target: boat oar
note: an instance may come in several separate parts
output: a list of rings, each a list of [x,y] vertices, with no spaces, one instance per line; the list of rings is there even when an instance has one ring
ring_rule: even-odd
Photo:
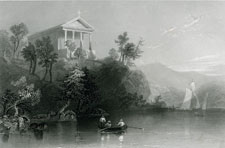
[[[139,129],[144,130],[144,128],[138,127],[128,126],[128,128]]]
[[[101,132],[109,128],[107,127],[99,130]]]

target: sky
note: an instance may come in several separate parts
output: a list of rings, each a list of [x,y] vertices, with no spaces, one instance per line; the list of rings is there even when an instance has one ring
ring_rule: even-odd
[[[60,1],[41,1],[37,2],[0,2],[0,29],[4,29],[8,30],[11,25],[23,22],[28,26],[29,32],[31,34],[68,21],[73,18],[77,17],[79,11],[81,11],[81,16],[90,24],[95,27],[95,31],[93,35],[93,48],[96,52],[99,59],[108,55],[108,51],[112,48],[117,48],[115,40],[119,34],[127,31],[131,42],[137,43],[140,38],[144,38],[144,45],[141,49],[144,51],[143,56],[135,62],[139,66],[151,63],[159,62],[175,70],[182,71],[194,71],[209,75],[225,75],[225,2],[219,2],[169,1],[102,1],[68,1],[64,2]]]

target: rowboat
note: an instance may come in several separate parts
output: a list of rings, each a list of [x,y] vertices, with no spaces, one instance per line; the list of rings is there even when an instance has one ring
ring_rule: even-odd
[[[104,128],[99,131],[102,133],[120,133],[125,132],[125,131],[127,128],[126,124],[125,126],[121,127],[117,126],[108,128]]]

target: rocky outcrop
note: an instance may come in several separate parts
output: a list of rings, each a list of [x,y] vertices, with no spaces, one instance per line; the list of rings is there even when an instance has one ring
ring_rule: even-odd
[[[159,97],[157,96],[161,96],[162,100],[166,103],[168,107],[179,107],[181,104],[183,100],[184,94],[185,93],[181,91],[174,88],[163,86],[158,85],[153,83],[150,83],[151,94],[148,100],[149,104],[150,103],[155,101],[155,98]]]
[[[144,100],[148,100],[149,97],[151,93],[149,85],[147,80],[146,77],[142,71],[138,70],[131,70],[123,79],[123,83],[127,91],[128,92],[134,94],[132,93],[137,93],[138,96],[141,96],[142,95]]]

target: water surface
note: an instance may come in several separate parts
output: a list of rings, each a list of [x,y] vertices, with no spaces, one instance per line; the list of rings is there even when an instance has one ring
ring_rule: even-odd
[[[152,113],[142,113],[137,113],[116,114],[108,118],[115,124],[122,116],[127,124],[131,126],[143,127],[144,130],[128,128],[126,132],[122,134],[99,134],[97,127],[97,119],[88,119],[80,121],[79,123],[75,122],[48,123],[49,129],[42,134],[30,132],[26,133],[23,135],[15,135],[10,134],[8,138],[1,135],[0,147],[7,148],[118,148],[144,148],[142,147],[151,148],[224,148],[225,144],[224,140],[225,136],[225,114],[222,112],[218,112],[208,113],[203,117],[196,116],[192,113],[178,112]]]

